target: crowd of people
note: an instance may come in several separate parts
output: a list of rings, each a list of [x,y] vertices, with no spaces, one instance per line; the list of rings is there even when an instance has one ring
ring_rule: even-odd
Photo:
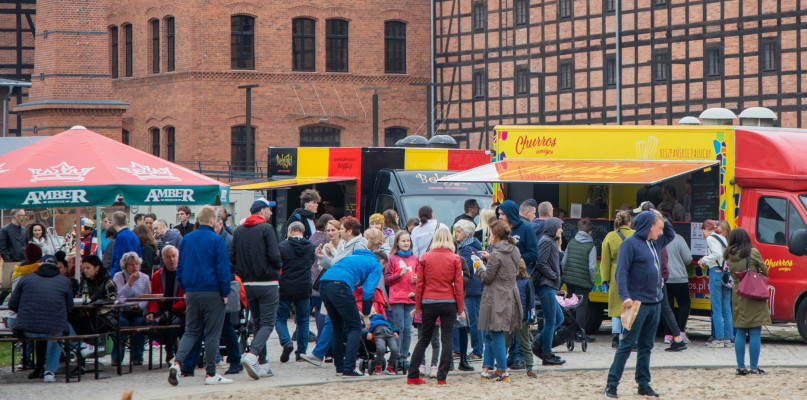
[[[94,237],[94,221],[87,219],[81,224],[90,230],[57,240],[41,222],[22,227],[17,218],[25,212],[14,209],[12,222],[0,231],[0,253],[5,261],[17,262],[9,308],[16,313],[10,322],[28,338],[104,330],[84,312],[72,310],[73,298],[84,296],[90,302],[120,302],[134,305],[115,320],[106,321],[107,326],[179,325],[178,333],[160,339],[171,359],[168,380],[172,386],[193,375],[204,345],[205,384],[227,384],[233,381],[225,376],[244,372],[255,380],[273,376],[267,342],[276,328],[280,346],[279,362],[302,361],[318,366],[331,361],[337,373],[346,378],[366,376],[357,362],[361,341],[375,345],[369,372],[393,375],[406,370],[408,384],[424,384],[426,375],[445,385],[450,370],[475,371],[470,362],[481,360],[481,380],[509,381],[511,372],[523,370],[528,378],[536,378],[536,361],[547,367],[567,362],[552,352],[554,334],[565,318],[558,297],[574,299],[575,340],[592,342],[597,339],[585,330],[589,294],[596,282],[597,256],[591,219],[579,219],[576,233],[561,251],[564,220],[554,217],[552,203],[527,200],[519,205],[509,199],[486,209],[469,199],[451,226],[434,219],[432,209],[424,204],[416,217],[401,224],[394,209],[371,215],[366,231],[357,218],[316,215],[322,198],[314,189],[301,192],[301,207],[291,213],[279,233],[270,223],[275,202],[260,198],[250,206],[250,215],[231,229],[226,208],[206,206],[196,212],[196,224],[190,223],[191,209],[183,205],[176,210],[180,222],[173,228],[153,214],[137,214],[130,230],[125,212],[116,212],[101,222],[101,241]],[[686,332],[690,304],[687,267],[693,259],[685,239],[674,232],[671,222],[680,211],[668,189],[661,211],[650,202],[615,214],[613,230],[602,240],[600,267],[601,282],[607,289],[614,358],[605,389],[605,397],[614,397],[628,356],[636,350],[638,394],[658,396],[650,386],[649,359],[660,322],[669,351],[685,350],[690,342]],[[771,322],[766,302],[737,295],[737,273],[752,269],[766,276],[768,269],[743,228],[732,229],[725,221],[705,220],[701,225],[708,251],[698,262],[709,275],[713,332],[708,347],[735,347],[738,375],[766,373],[758,367],[761,326]],[[33,377],[53,382],[60,349],[49,342],[38,351]],[[129,360],[136,365],[143,363],[144,336],[138,332],[130,338]],[[233,327],[241,312],[248,310],[251,338],[246,344]],[[69,248],[82,242],[81,281],[70,278],[75,264]],[[216,370],[220,343],[226,348],[229,367],[222,377]],[[317,342],[309,353],[309,319],[314,314]],[[158,294],[182,300],[142,301],[143,294]],[[744,365],[746,335],[750,342],[750,370]],[[630,327],[622,327],[622,313],[636,314]],[[533,336],[537,308],[541,310],[540,332]],[[297,331],[292,335],[288,322],[292,312]],[[114,348],[111,363],[119,364],[119,349]],[[82,343],[87,356],[99,350]],[[424,358],[427,347],[432,346],[431,361]],[[410,355],[415,327],[418,339]],[[92,251],[102,247],[102,259]]]

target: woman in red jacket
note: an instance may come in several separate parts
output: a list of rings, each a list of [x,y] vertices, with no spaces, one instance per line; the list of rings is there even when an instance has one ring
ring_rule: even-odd
[[[442,348],[437,376],[438,385],[446,385],[446,378],[451,362],[454,322],[457,318],[464,319],[463,302],[464,297],[461,262],[459,256],[454,253],[454,244],[450,231],[444,227],[436,231],[429,251],[420,258],[417,270],[415,297],[415,307],[411,315],[422,311],[422,327],[418,334],[419,339],[412,355],[408,373],[407,384],[421,384],[425,382],[419,375],[418,367],[423,359],[426,347],[429,345],[438,317],[441,321],[441,334]]]
[[[415,307],[414,296],[410,297],[415,291],[415,273],[419,258],[412,252],[409,232],[400,229],[394,236],[392,247],[384,273],[385,284],[389,286],[389,302],[391,306],[391,316],[389,320],[400,333],[399,340],[399,359],[406,359],[410,348],[412,324],[412,318],[410,314]]]

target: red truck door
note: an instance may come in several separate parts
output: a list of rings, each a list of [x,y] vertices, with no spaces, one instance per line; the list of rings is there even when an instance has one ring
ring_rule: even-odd
[[[795,301],[807,288],[807,256],[798,257],[788,251],[787,243],[792,233],[799,229],[806,229],[804,207],[797,196],[789,192],[774,190],[752,189],[743,189],[738,225],[748,231],[753,244],[760,252],[769,270],[769,287],[770,293],[769,306],[773,320],[784,321],[794,321]]]

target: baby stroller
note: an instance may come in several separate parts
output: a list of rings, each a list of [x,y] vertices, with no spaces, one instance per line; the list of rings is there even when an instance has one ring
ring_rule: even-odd
[[[567,299],[565,291],[558,291],[556,297],[563,314],[563,321],[555,330],[553,335],[552,348],[565,344],[569,352],[573,351],[575,346],[575,336],[581,336],[581,348],[583,352],[587,352],[588,342],[583,327],[578,326],[575,316],[576,314],[576,309],[579,299],[575,294]],[[538,357],[542,352],[541,343],[538,335],[543,328],[543,313],[540,309],[540,302],[536,298],[536,312],[534,318],[534,323],[537,329],[533,334],[535,338],[532,343],[532,351]]]
[[[366,373],[369,375],[374,375],[376,363],[375,357],[377,348],[375,341],[367,338],[368,331],[363,331],[361,336],[359,350],[357,354],[357,358],[359,361],[359,369],[362,373]],[[408,364],[407,359],[399,358],[395,366],[395,370],[397,374],[406,374],[408,369]],[[381,369],[386,370],[388,360],[385,357],[382,361]],[[385,354],[387,354],[388,350],[385,350]]]

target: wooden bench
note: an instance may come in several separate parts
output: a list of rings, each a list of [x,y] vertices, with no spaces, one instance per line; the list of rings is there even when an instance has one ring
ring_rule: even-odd
[[[103,334],[86,334],[88,335],[58,336],[54,336],[46,338],[23,338],[7,335],[0,337],[0,343],[31,343],[53,341],[58,341],[62,347],[66,354],[65,359],[65,382],[69,383],[71,374],[70,365],[70,355],[75,353],[78,367],[81,367],[80,360],[83,359],[80,346],[71,346],[70,344],[76,342],[80,343],[86,340],[95,339],[96,354],[94,358],[94,376],[96,380],[99,379],[99,370],[98,349],[100,346],[100,339]],[[15,352],[12,348],[12,372],[15,372],[16,365]],[[80,383],[82,374],[79,373],[77,379]]]
[[[148,369],[153,370],[153,342],[152,334],[156,332],[161,332],[172,329],[180,329],[182,325],[151,325],[149,326],[137,326],[121,327],[120,332],[122,336],[129,336],[138,333],[143,333],[146,335],[149,348],[149,354]],[[163,365],[163,354],[162,347],[159,351],[159,369],[161,369]],[[132,373],[133,361],[130,355],[129,360],[129,373]],[[122,357],[118,357],[119,363]],[[121,350],[122,346],[118,348]]]

